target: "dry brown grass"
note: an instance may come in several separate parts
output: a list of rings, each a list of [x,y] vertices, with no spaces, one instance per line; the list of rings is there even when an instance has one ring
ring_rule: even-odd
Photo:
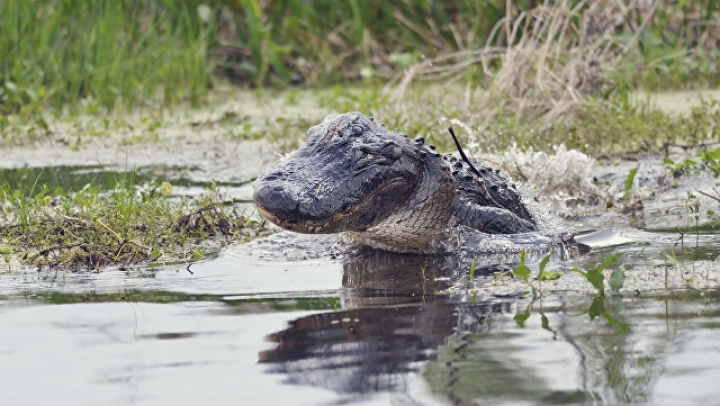
[[[590,97],[604,99],[614,87],[610,77],[626,55],[637,46],[638,37],[652,20],[659,4],[641,0],[626,2],[620,0],[582,1],[573,7],[568,0],[557,3],[547,0],[531,11],[512,12],[512,1],[507,0],[508,14],[515,17],[502,19],[495,27],[483,48],[452,53],[425,60],[409,68],[386,89],[392,101],[401,102],[410,84],[417,81],[435,81],[456,82],[467,78],[469,69],[480,69],[486,82],[466,97],[467,109],[490,118],[509,110],[524,119],[549,123],[564,119],[572,119],[579,107]],[[630,21],[642,21],[636,25]],[[618,32],[626,33],[619,37]]]

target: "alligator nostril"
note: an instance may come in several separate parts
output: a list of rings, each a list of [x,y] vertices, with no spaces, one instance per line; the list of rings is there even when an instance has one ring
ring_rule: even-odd
[[[291,198],[283,187],[279,186],[262,186],[255,189],[253,195],[253,199],[255,203],[266,211],[278,217],[286,217],[298,208],[298,203],[296,200]]]

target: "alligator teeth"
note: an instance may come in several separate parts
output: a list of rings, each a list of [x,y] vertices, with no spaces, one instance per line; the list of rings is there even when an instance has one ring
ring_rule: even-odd
[[[305,225],[306,232],[307,231],[311,233],[317,233],[322,230],[323,226],[321,225],[317,226]]]

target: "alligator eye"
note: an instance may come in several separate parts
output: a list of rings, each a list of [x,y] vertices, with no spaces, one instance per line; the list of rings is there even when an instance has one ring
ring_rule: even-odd
[[[384,156],[379,154],[371,153],[364,151],[358,151],[355,155],[353,161],[353,168],[358,171],[373,165],[388,165],[392,162]]]
[[[329,142],[335,139],[336,138],[343,138],[343,134],[342,131],[338,131],[337,129],[333,129],[328,131],[327,131],[326,135],[323,138],[324,142]]]

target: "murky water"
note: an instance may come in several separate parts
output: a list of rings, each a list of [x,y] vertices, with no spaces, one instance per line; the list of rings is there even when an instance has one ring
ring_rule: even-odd
[[[598,230],[579,239],[594,248],[591,253],[568,260],[552,259],[547,268],[560,271],[560,279],[541,283],[547,297],[532,299],[524,282],[492,273],[515,265],[518,256],[472,258],[479,264],[476,281],[467,281],[468,262],[362,251],[346,256],[331,257],[296,248],[236,245],[217,257],[188,267],[181,265],[85,273],[0,268],[0,405],[153,405],[162,404],[335,405],[339,404],[376,405],[396,404],[513,405],[594,404],[611,405],[718,405],[720,369],[720,236],[710,228],[682,235],[675,229],[695,226],[695,218],[688,210],[688,193],[720,187],[717,179],[701,173],[672,186],[658,157],[641,157],[635,162],[598,162],[591,174],[620,190],[630,168],[639,167],[635,192],[645,203],[641,213],[628,214],[615,210],[582,211],[588,195],[569,196],[552,189],[542,191],[547,227],[554,230]],[[171,180],[176,194],[197,195],[213,176],[227,195],[246,202],[250,197],[249,182],[271,155],[259,154],[235,166],[233,153],[215,161],[211,170],[190,160],[180,164],[136,165],[138,182]],[[119,160],[111,166],[63,166],[0,170],[0,180],[15,187],[46,184],[76,191],[88,182],[111,185],[125,174]],[[601,296],[571,268],[590,269],[618,251],[623,254],[613,266],[623,268],[627,279],[619,294]],[[520,155],[511,158],[529,166],[547,157]],[[574,171],[589,170],[583,160],[563,170],[572,178]],[[706,198],[700,207],[713,207]]]
[[[61,282],[39,275],[0,300],[0,321],[4,327],[0,337],[3,404],[43,405],[168,404],[460,404],[713,404],[719,394],[715,382],[720,373],[720,342],[717,338],[720,316],[718,289],[690,290],[599,298],[590,294],[558,293],[541,300],[487,296],[473,298],[471,294],[414,290],[418,275],[407,282],[407,291],[395,286],[386,290],[345,288],[342,273],[329,264],[318,263],[302,268],[280,263],[222,269],[211,261],[194,269],[195,276],[171,269],[158,270],[146,285],[138,282],[142,275],[116,275],[98,279],[114,279],[110,286],[92,277],[68,276]]]

